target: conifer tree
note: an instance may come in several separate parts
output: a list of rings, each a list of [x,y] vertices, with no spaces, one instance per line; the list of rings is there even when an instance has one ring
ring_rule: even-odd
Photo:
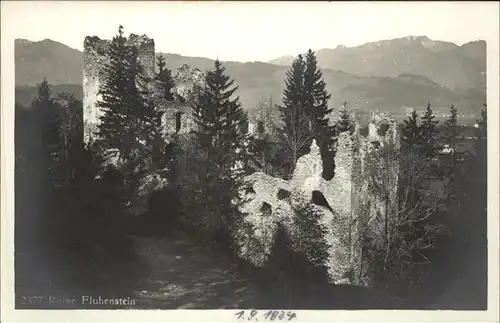
[[[161,54],[158,58],[157,67],[158,65],[158,71],[155,78],[159,85],[162,91],[162,97],[168,101],[173,101],[174,99],[173,95],[172,90],[175,84],[174,80],[171,73],[171,70],[166,67],[165,58]]]
[[[291,68],[286,74],[285,85],[283,92],[282,105],[278,107],[281,114],[284,125],[280,132],[280,139],[283,145],[289,160],[290,166],[292,173],[298,158],[308,153],[311,143],[314,138],[314,134],[311,129],[311,119],[307,112],[304,102],[304,81],[305,63],[301,54],[294,61]]]
[[[328,102],[331,96],[327,93],[325,84],[321,70],[318,68],[315,54],[310,48],[305,57],[304,84],[303,93],[305,109],[312,119],[311,125],[319,129],[310,129],[318,133],[327,130],[328,122],[328,116],[332,110],[328,108]]]
[[[349,114],[349,112],[347,108],[347,103],[348,102],[344,101],[342,109],[340,111],[340,118],[337,125],[337,129],[338,133],[349,131],[351,134],[354,130],[354,125],[352,120]]]
[[[104,67],[102,72],[101,85],[99,92],[103,99],[97,103],[98,107],[105,113],[101,117],[101,122],[99,126],[97,143],[103,150],[108,151],[112,149],[117,150],[124,161],[129,161],[135,156],[142,145],[140,136],[138,134],[138,125],[142,120],[141,116],[143,116],[145,103],[143,99],[142,94],[137,85],[141,69],[138,60],[138,52],[136,48],[127,44],[127,40],[123,33],[123,27],[119,26],[118,35],[112,39],[108,53],[109,61]]]
[[[142,130],[141,137],[144,138],[145,145],[143,155],[145,158],[150,157],[154,168],[161,168],[165,166],[164,153],[165,141],[162,132],[162,118],[163,112],[158,109],[154,104],[154,101],[150,98],[148,98],[145,103],[142,116],[141,117],[142,121],[140,124]]]
[[[71,179],[75,172],[75,165],[77,164],[81,154],[81,150],[84,149],[83,132],[83,116],[82,101],[75,99],[74,95],[69,93],[58,93],[55,101],[59,109],[62,123],[60,136],[61,142],[61,158],[60,158],[65,174],[65,180]]]
[[[30,156],[34,161],[28,165],[29,175],[29,188],[25,187],[26,190],[35,194],[36,198],[32,201],[37,211],[32,215],[31,223],[37,227],[35,237],[43,239],[39,242],[45,243],[52,232],[54,221],[52,221],[57,205],[56,198],[57,194],[55,184],[58,184],[58,179],[61,174],[61,169],[60,156],[62,149],[60,139],[60,135],[61,121],[58,114],[57,106],[52,97],[51,86],[45,78],[38,86],[38,95],[32,102],[32,107],[35,119],[33,126],[35,128],[30,139],[37,142],[30,147],[35,151],[29,151]]]
[[[450,114],[447,120],[444,122],[445,126],[445,131],[444,135],[445,139],[451,150],[451,158],[450,165],[453,170],[456,165],[456,153],[458,141],[459,131],[458,118],[457,109],[451,104],[450,110]]]
[[[404,141],[408,149],[412,151],[418,151],[420,147],[421,141],[421,128],[418,124],[418,116],[416,110],[413,110],[411,115],[409,116],[407,120],[404,120],[404,127],[402,132]]]
[[[418,117],[417,113],[414,109],[411,115],[404,122],[404,126],[402,130],[403,148],[405,157],[412,162],[408,163],[407,168],[405,171],[408,178],[405,185],[410,185],[408,188],[412,194],[409,194],[409,202],[413,205],[417,198],[416,181],[415,179],[419,177],[420,170],[419,163],[422,151],[421,146],[421,128],[418,124]]]
[[[323,162],[323,177],[328,180],[333,178],[334,166],[334,141],[336,137],[336,132],[335,127],[329,124],[329,116],[332,110],[328,108],[328,102],[331,96],[326,90],[326,87],[321,70],[318,68],[315,54],[310,48],[305,57],[304,84],[303,94],[305,111],[310,116],[310,129],[313,133],[320,150]]]
[[[483,108],[481,111],[481,119],[477,121],[479,132],[478,130],[478,134],[482,139],[482,137],[486,137],[487,133],[487,105],[485,104],[483,104]]]
[[[459,193],[461,178],[461,173],[459,169],[459,165],[457,164],[459,153],[457,151],[460,131],[459,130],[457,109],[451,104],[450,110],[450,114],[448,118],[445,122],[444,138],[451,150],[449,157],[449,163],[447,166],[447,173],[449,177],[448,190],[448,197],[451,203],[450,206],[454,213],[458,212],[458,201],[457,197]]]
[[[198,152],[204,157],[198,164],[199,178],[201,186],[198,190],[205,198],[204,207],[209,207],[220,220],[214,220],[214,222],[223,222],[221,230],[229,230],[235,222],[237,211],[232,201],[241,182],[242,175],[241,168],[245,162],[247,150],[245,145],[248,138],[248,116],[243,110],[239,101],[239,97],[233,98],[238,86],[233,86],[234,82],[229,76],[225,75],[225,69],[217,59],[214,70],[207,72],[205,85],[201,90],[193,107],[193,118],[196,125],[194,133],[194,137],[198,147]]]
[[[199,95],[198,102],[194,106],[194,120],[197,127],[195,134],[197,141],[201,144],[201,148],[205,151],[207,158],[220,166],[221,175],[229,175],[229,170],[240,160],[241,154],[245,151],[244,144],[247,138],[248,118],[246,114],[243,110],[239,101],[239,97],[232,99],[235,92],[239,87],[233,86],[234,82],[230,77],[225,75],[225,69],[218,60],[215,63],[215,69],[207,72],[206,79],[206,85]]]
[[[61,121],[57,105],[52,96],[51,86],[45,77],[42,82],[38,85],[38,96],[32,101],[32,106],[35,110],[37,117],[38,123],[40,126],[39,132],[41,141],[41,159],[46,168],[53,180],[57,173],[60,159],[63,147],[62,147],[60,138],[61,126]]]
[[[487,146],[487,105],[483,103],[483,107],[484,107],[481,111],[481,119],[477,120],[478,127],[476,131],[476,146],[475,144],[476,155],[481,155],[485,158],[486,158]]]
[[[435,154],[437,147],[436,148],[437,140],[437,132],[436,127],[439,121],[434,121],[435,117],[431,108],[431,104],[428,103],[425,115],[422,117],[421,132],[423,148],[423,152],[428,159],[432,158]]]

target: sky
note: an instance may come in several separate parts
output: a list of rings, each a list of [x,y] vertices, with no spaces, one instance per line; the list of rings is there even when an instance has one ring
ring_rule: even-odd
[[[154,39],[157,52],[177,53],[186,56],[198,56],[218,59],[225,61],[267,61],[285,55],[295,55],[310,49],[334,48],[339,45],[356,46],[368,42],[408,36],[427,36],[432,39],[450,41],[460,45],[466,42],[491,37],[490,31],[498,29],[498,2],[250,2],[158,1],[154,2],[46,1],[2,1],[2,28],[12,28],[11,32],[15,37],[36,41],[48,38],[83,51],[83,41],[86,35],[95,35],[101,38],[110,38],[115,35],[120,24],[124,26],[125,33],[145,34]]]

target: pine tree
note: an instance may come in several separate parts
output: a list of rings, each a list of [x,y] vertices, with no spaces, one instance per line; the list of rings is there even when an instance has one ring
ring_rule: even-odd
[[[158,65],[158,71],[155,78],[159,85],[162,91],[162,97],[168,101],[173,101],[174,97],[172,91],[175,84],[174,80],[171,73],[171,70],[166,67],[165,59],[161,54],[158,58],[157,67]]]
[[[61,134],[61,119],[59,113],[58,107],[52,96],[51,86],[45,77],[42,82],[38,85],[38,94],[32,103],[32,107],[35,111],[40,128],[39,131],[41,142],[41,157],[46,168],[49,172],[52,182],[58,175],[61,156],[63,148],[60,138]]]
[[[301,54],[294,61],[291,68],[286,74],[285,87],[283,91],[282,105],[278,107],[281,114],[284,126],[280,131],[280,139],[283,145],[290,163],[290,171],[293,172],[298,158],[308,153],[313,139],[314,135],[311,129],[311,119],[307,113],[304,101],[304,81],[305,63]]]
[[[105,113],[101,117],[101,122],[99,126],[97,143],[105,151],[114,150],[118,152],[122,160],[127,162],[137,158],[137,152],[142,147],[140,135],[138,137],[138,125],[143,119],[145,103],[143,99],[142,94],[138,87],[139,76],[141,69],[138,60],[138,52],[136,48],[127,44],[127,39],[123,35],[123,28],[121,25],[117,35],[113,38],[108,52],[109,62],[104,66],[101,79],[101,86],[99,90],[102,100],[97,103],[98,107]]]
[[[402,131],[404,141],[406,145],[406,148],[412,151],[417,151],[420,149],[421,139],[421,128],[418,124],[418,117],[417,113],[414,109],[411,114],[406,121],[404,119],[404,127]]]
[[[451,150],[450,158],[449,159],[449,163],[446,168],[449,177],[449,181],[448,185],[449,187],[448,198],[450,199],[452,211],[454,213],[458,212],[458,201],[457,197],[460,189],[459,184],[461,181],[460,171],[457,162],[457,158],[459,155],[457,149],[459,138],[458,138],[460,133],[459,130],[457,109],[456,109],[453,104],[450,108],[450,114],[448,118],[445,122],[444,138]]]
[[[58,93],[56,101],[62,120],[60,139],[61,139],[61,162],[65,171],[65,179],[68,180],[75,174],[75,165],[77,164],[81,154],[81,150],[84,149],[83,140],[83,116],[82,101],[75,99],[73,94],[67,93]]]
[[[327,130],[328,122],[328,117],[332,110],[328,108],[328,102],[331,96],[327,93],[325,84],[321,70],[318,68],[315,54],[310,48],[305,57],[304,84],[303,92],[305,109],[312,119],[311,124],[311,131],[318,133]],[[312,127],[316,127],[318,129],[313,129]]]
[[[486,168],[487,158],[487,105],[485,104],[482,106],[484,107],[481,111],[481,119],[477,120],[478,128],[476,132],[476,138],[474,150],[475,150],[476,159],[480,160],[479,164],[483,162],[482,166],[485,174],[487,167]]]
[[[422,117],[421,132],[423,148],[423,152],[428,159],[431,159],[435,155],[437,147],[436,148],[437,142],[437,132],[436,127],[439,121],[434,121],[435,117],[431,108],[431,104],[428,103],[425,115]]]
[[[485,104],[483,104],[483,108],[481,111],[481,119],[477,120],[478,128],[477,135],[478,139],[481,139],[486,137],[487,135],[487,105]]]
[[[328,108],[328,102],[331,96],[327,93],[325,84],[321,70],[318,68],[315,53],[309,48],[305,58],[304,83],[303,94],[305,111],[310,116],[310,129],[313,133],[320,150],[323,162],[323,178],[328,180],[333,178],[334,170],[334,143],[336,136],[336,132],[335,127],[329,124],[329,116],[332,110]]]
[[[418,124],[418,117],[417,113],[414,109],[411,115],[404,122],[404,126],[402,130],[403,148],[405,157],[412,161],[420,161],[421,159],[422,148],[421,143],[421,128]],[[405,185],[409,185],[408,189],[411,193],[409,197],[409,203],[413,205],[417,199],[416,179],[419,177],[420,167],[418,167],[418,163],[409,163],[406,167],[405,172],[408,178]]]
[[[225,69],[217,59],[214,70],[208,71],[206,75],[206,84],[201,90],[193,107],[193,118],[196,125],[194,136],[203,160],[198,163],[202,188],[199,189],[205,197],[206,203],[214,212],[216,217],[220,217],[223,224],[220,230],[230,230],[235,221],[237,211],[231,200],[235,197],[242,178],[241,168],[247,158],[247,149],[246,145],[248,137],[248,118],[239,101],[239,97],[232,98],[238,86],[233,86],[234,82],[230,77],[225,75]]]
[[[61,175],[61,167],[60,158],[62,150],[60,138],[61,121],[59,117],[57,106],[52,97],[51,86],[45,78],[38,86],[38,95],[32,102],[32,108],[34,112],[34,130],[33,135],[30,139],[38,142],[31,147],[35,150],[28,152],[34,160],[32,164],[27,166],[31,174],[29,174],[29,188],[25,187],[26,191],[34,194],[33,202],[36,209],[36,213],[32,214],[31,223],[36,226],[38,232],[34,233],[36,237],[42,239],[37,242],[44,244],[47,243],[52,235],[54,223],[53,218],[57,208],[57,189],[55,184],[60,184],[58,180]]]
[[[444,122],[445,126],[445,131],[444,135],[445,139],[451,150],[451,158],[450,165],[453,170],[456,165],[456,158],[457,154],[456,153],[458,141],[458,137],[460,133],[459,131],[458,118],[457,109],[451,104],[450,110],[450,114],[447,120]]]
[[[225,69],[217,59],[214,71],[208,71],[206,77],[206,86],[200,93],[197,104],[195,104],[193,113],[195,123],[197,127],[195,134],[197,141],[201,144],[201,148],[205,151],[207,158],[220,165],[221,175],[225,176],[229,175],[230,171],[240,159],[241,155],[245,150],[244,144],[247,138],[248,118],[242,108],[238,97],[231,99],[238,87],[233,87],[234,81],[225,75]]]
[[[143,114],[141,117],[142,121],[139,125],[142,130],[141,137],[144,138],[145,146],[143,154],[144,158],[150,157],[154,168],[162,168],[165,164],[164,155],[165,141],[162,132],[162,118],[163,112],[156,108],[153,100],[150,97],[146,102],[143,110]]]
[[[342,109],[340,111],[340,118],[337,125],[337,129],[338,133],[349,131],[351,134],[354,130],[354,124],[350,117],[349,112],[347,108],[347,103],[348,102],[344,101]]]

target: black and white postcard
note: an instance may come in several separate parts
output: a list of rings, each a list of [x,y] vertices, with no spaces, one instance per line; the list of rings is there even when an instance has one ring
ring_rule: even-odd
[[[499,2],[395,2],[35,1],[2,1],[2,183],[2,322],[75,321],[117,322],[160,321],[260,322],[265,321],[498,321],[498,236]]]

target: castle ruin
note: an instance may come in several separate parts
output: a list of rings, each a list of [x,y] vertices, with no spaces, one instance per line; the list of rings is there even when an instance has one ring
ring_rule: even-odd
[[[252,224],[255,229],[255,237],[262,243],[267,244],[263,253],[256,255],[252,252],[252,248],[246,244],[248,237],[240,237],[241,255],[257,265],[263,265],[273,243],[278,222],[291,231],[290,225],[293,215],[292,207],[293,201],[290,197],[298,193],[303,199],[311,201],[313,207],[323,214],[323,222],[327,225],[329,232],[326,238],[329,245],[329,254],[328,267],[331,280],[336,283],[353,283],[366,286],[367,282],[363,281],[362,262],[361,230],[371,220],[382,214],[395,216],[397,209],[397,199],[399,164],[397,159],[388,160],[386,192],[381,195],[368,193],[368,187],[372,179],[369,172],[374,167],[382,160],[375,158],[367,158],[368,154],[373,153],[384,147],[398,156],[399,150],[399,132],[397,122],[385,114],[373,113],[367,131],[363,132],[357,121],[354,133],[344,132],[339,134],[335,159],[335,174],[332,180],[325,180],[322,176],[323,164],[318,146],[313,142],[310,153],[299,158],[292,177],[289,181],[275,178],[260,172],[249,175],[246,179],[248,186],[241,194],[247,201],[241,209],[246,216],[244,220]],[[314,194],[323,196],[327,205],[316,205],[313,201]],[[349,271],[354,274],[355,279],[348,278]],[[270,210],[263,216],[264,205]],[[389,199],[380,199],[384,195]],[[288,198],[283,198],[285,191]]]
[[[372,194],[368,191],[371,178],[370,171],[379,166],[381,159],[371,158],[374,152],[384,148],[395,156],[399,155],[400,135],[396,121],[386,114],[373,113],[367,128],[362,130],[357,120],[353,134],[346,132],[339,134],[335,159],[335,175],[330,181],[322,178],[323,164],[318,145],[313,141],[310,153],[298,159],[291,180],[285,180],[257,172],[246,177],[246,188],[240,192],[245,202],[240,210],[246,215],[244,222],[252,225],[255,229],[251,234],[243,230],[235,234],[240,246],[240,256],[249,260],[259,266],[263,265],[271,250],[278,224],[282,224],[287,230],[291,230],[294,198],[298,197],[311,203],[315,209],[323,214],[323,221],[328,228],[329,259],[327,265],[331,280],[336,283],[354,283],[360,285],[369,284],[363,280],[361,233],[364,226],[369,225],[382,215],[394,216],[397,211],[397,201],[399,162],[397,158],[385,159],[385,191],[380,194]],[[179,68],[174,77],[175,85],[173,89],[174,101],[166,101],[162,96],[158,84],[154,81],[155,65],[154,41],[146,37],[131,34],[126,42],[138,48],[140,61],[145,75],[152,80],[143,86],[153,94],[156,106],[164,111],[163,120],[166,141],[170,133],[187,133],[194,127],[189,104],[195,100],[197,88],[204,85],[204,73],[184,65]],[[107,53],[110,44],[110,40],[102,40],[97,37],[86,37],[84,45],[83,98],[84,138],[86,143],[94,138],[102,113],[98,107],[100,81],[102,70],[108,60]],[[259,239],[259,246],[265,246],[260,255],[255,256],[255,247],[251,245],[251,238]],[[313,202],[315,196],[321,195],[326,205],[318,205]],[[348,277],[349,272],[354,273],[355,281]]]
[[[83,110],[84,140],[86,143],[95,138],[95,134],[98,128],[102,111],[98,108],[97,103],[100,98],[99,91],[103,69],[109,61],[108,52],[111,42],[110,40],[103,40],[96,36],[87,36],[84,41],[83,87]],[[131,33],[127,40],[127,45],[134,46],[138,49],[138,53],[139,61],[143,69],[144,76],[148,78],[154,78],[155,72],[155,53],[154,40],[144,35],[140,36]],[[152,83],[147,83],[146,85],[138,84],[141,88],[145,86],[151,89]]]
[[[137,84],[141,90],[146,90],[153,95],[157,108],[163,110],[163,121],[166,138],[168,134],[188,132],[193,127],[189,103],[193,101],[195,97],[196,87],[204,85],[204,72],[184,65],[179,68],[174,76],[175,85],[172,90],[175,100],[170,102],[161,97],[162,92],[154,78],[156,69],[154,40],[144,35],[131,34],[127,39],[127,44],[137,48],[139,62],[142,68],[143,77],[149,81]],[[87,36],[84,41],[83,88],[83,111],[84,139],[86,143],[95,138],[102,112],[96,104],[101,98],[99,94],[103,69],[109,61],[108,52],[111,41],[101,39],[96,36]]]

